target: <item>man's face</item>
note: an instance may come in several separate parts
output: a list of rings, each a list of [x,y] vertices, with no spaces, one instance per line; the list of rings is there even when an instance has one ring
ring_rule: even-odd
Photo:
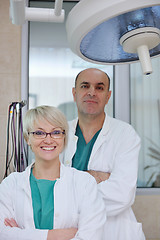
[[[93,115],[97,116],[103,114],[105,105],[107,104],[111,95],[111,91],[108,90],[109,81],[105,73],[101,72],[100,70],[94,69],[88,69],[82,72],[81,72],[77,80],[76,86],[72,91],[74,99],[75,103],[76,102],[79,114]]]

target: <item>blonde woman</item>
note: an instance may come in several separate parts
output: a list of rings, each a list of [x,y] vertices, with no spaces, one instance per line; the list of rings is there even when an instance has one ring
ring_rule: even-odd
[[[28,111],[25,116],[23,125],[24,133],[24,137],[27,143],[31,148],[35,156],[35,162],[30,165],[24,172],[20,173],[15,172],[9,175],[0,185],[0,240],[36,240],[67,240],[71,239],[92,240],[102,240],[103,227],[106,220],[106,216],[103,202],[97,192],[97,184],[93,177],[88,174],[69,167],[65,167],[59,160],[59,155],[63,150],[67,143],[68,127],[67,121],[63,114],[56,108],[49,106],[40,106]]]

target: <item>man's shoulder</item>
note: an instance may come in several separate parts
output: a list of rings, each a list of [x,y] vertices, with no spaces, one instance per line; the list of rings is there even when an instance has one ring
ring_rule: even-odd
[[[110,126],[114,126],[116,128],[120,128],[118,127],[124,128],[133,129],[133,126],[130,124],[126,122],[109,116],[107,116],[107,121],[108,121]]]
[[[128,139],[129,142],[129,139],[133,140],[133,138],[136,143],[136,141],[140,142],[140,138],[138,134],[132,125],[128,123],[121,120],[110,117],[108,117],[108,121],[109,131],[107,131],[111,134],[112,138],[114,135],[116,139],[118,139],[120,138],[122,142],[122,139]]]
[[[132,125],[128,123],[121,120],[117,119],[107,116],[106,122],[104,128],[105,130],[103,131],[111,134],[111,135],[116,137],[117,138],[119,137],[117,136],[124,137],[122,138],[128,137],[132,138],[133,135],[133,138],[137,138],[137,137],[139,138],[138,134]]]

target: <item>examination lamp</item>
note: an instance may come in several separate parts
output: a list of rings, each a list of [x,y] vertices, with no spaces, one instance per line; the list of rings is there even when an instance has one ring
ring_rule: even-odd
[[[150,57],[156,56],[160,54],[160,0],[87,0],[83,0],[78,3],[75,6],[70,12],[67,19],[66,26],[69,44],[72,51],[85,60],[99,64],[116,64],[131,63],[140,60],[143,73],[146,75],[152,73],[152,69]]]
[[[62,7],[63,0],[56,0],[55,3],[55,8],[53,9],[41,8],[37,8],[27,7],[26,4],[26,0],[10,0],[10,16],[12,23],[17,25],[21,25],[25,23],[25,21],[32,21],[51,22],[63,22],[65,13]]]

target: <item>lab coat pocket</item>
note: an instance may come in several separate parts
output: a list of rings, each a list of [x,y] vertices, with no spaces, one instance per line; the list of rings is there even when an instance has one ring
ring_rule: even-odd
[[[127,220],[124,219],[123,226],[120,227],[123,229],[122,236],[124,236],[118,239],[123,240],[125,239],[128,240],[145,240],[145,239],[142,229],[142,224],[135,221]]]
[[[104,230],[104,236],[103,240],[141,240],[145,240],[145,238],[142,229],[142,224],[137,222],[133,220],[133,221],[129,219],[121,218],[110,217],[106,222]]]

